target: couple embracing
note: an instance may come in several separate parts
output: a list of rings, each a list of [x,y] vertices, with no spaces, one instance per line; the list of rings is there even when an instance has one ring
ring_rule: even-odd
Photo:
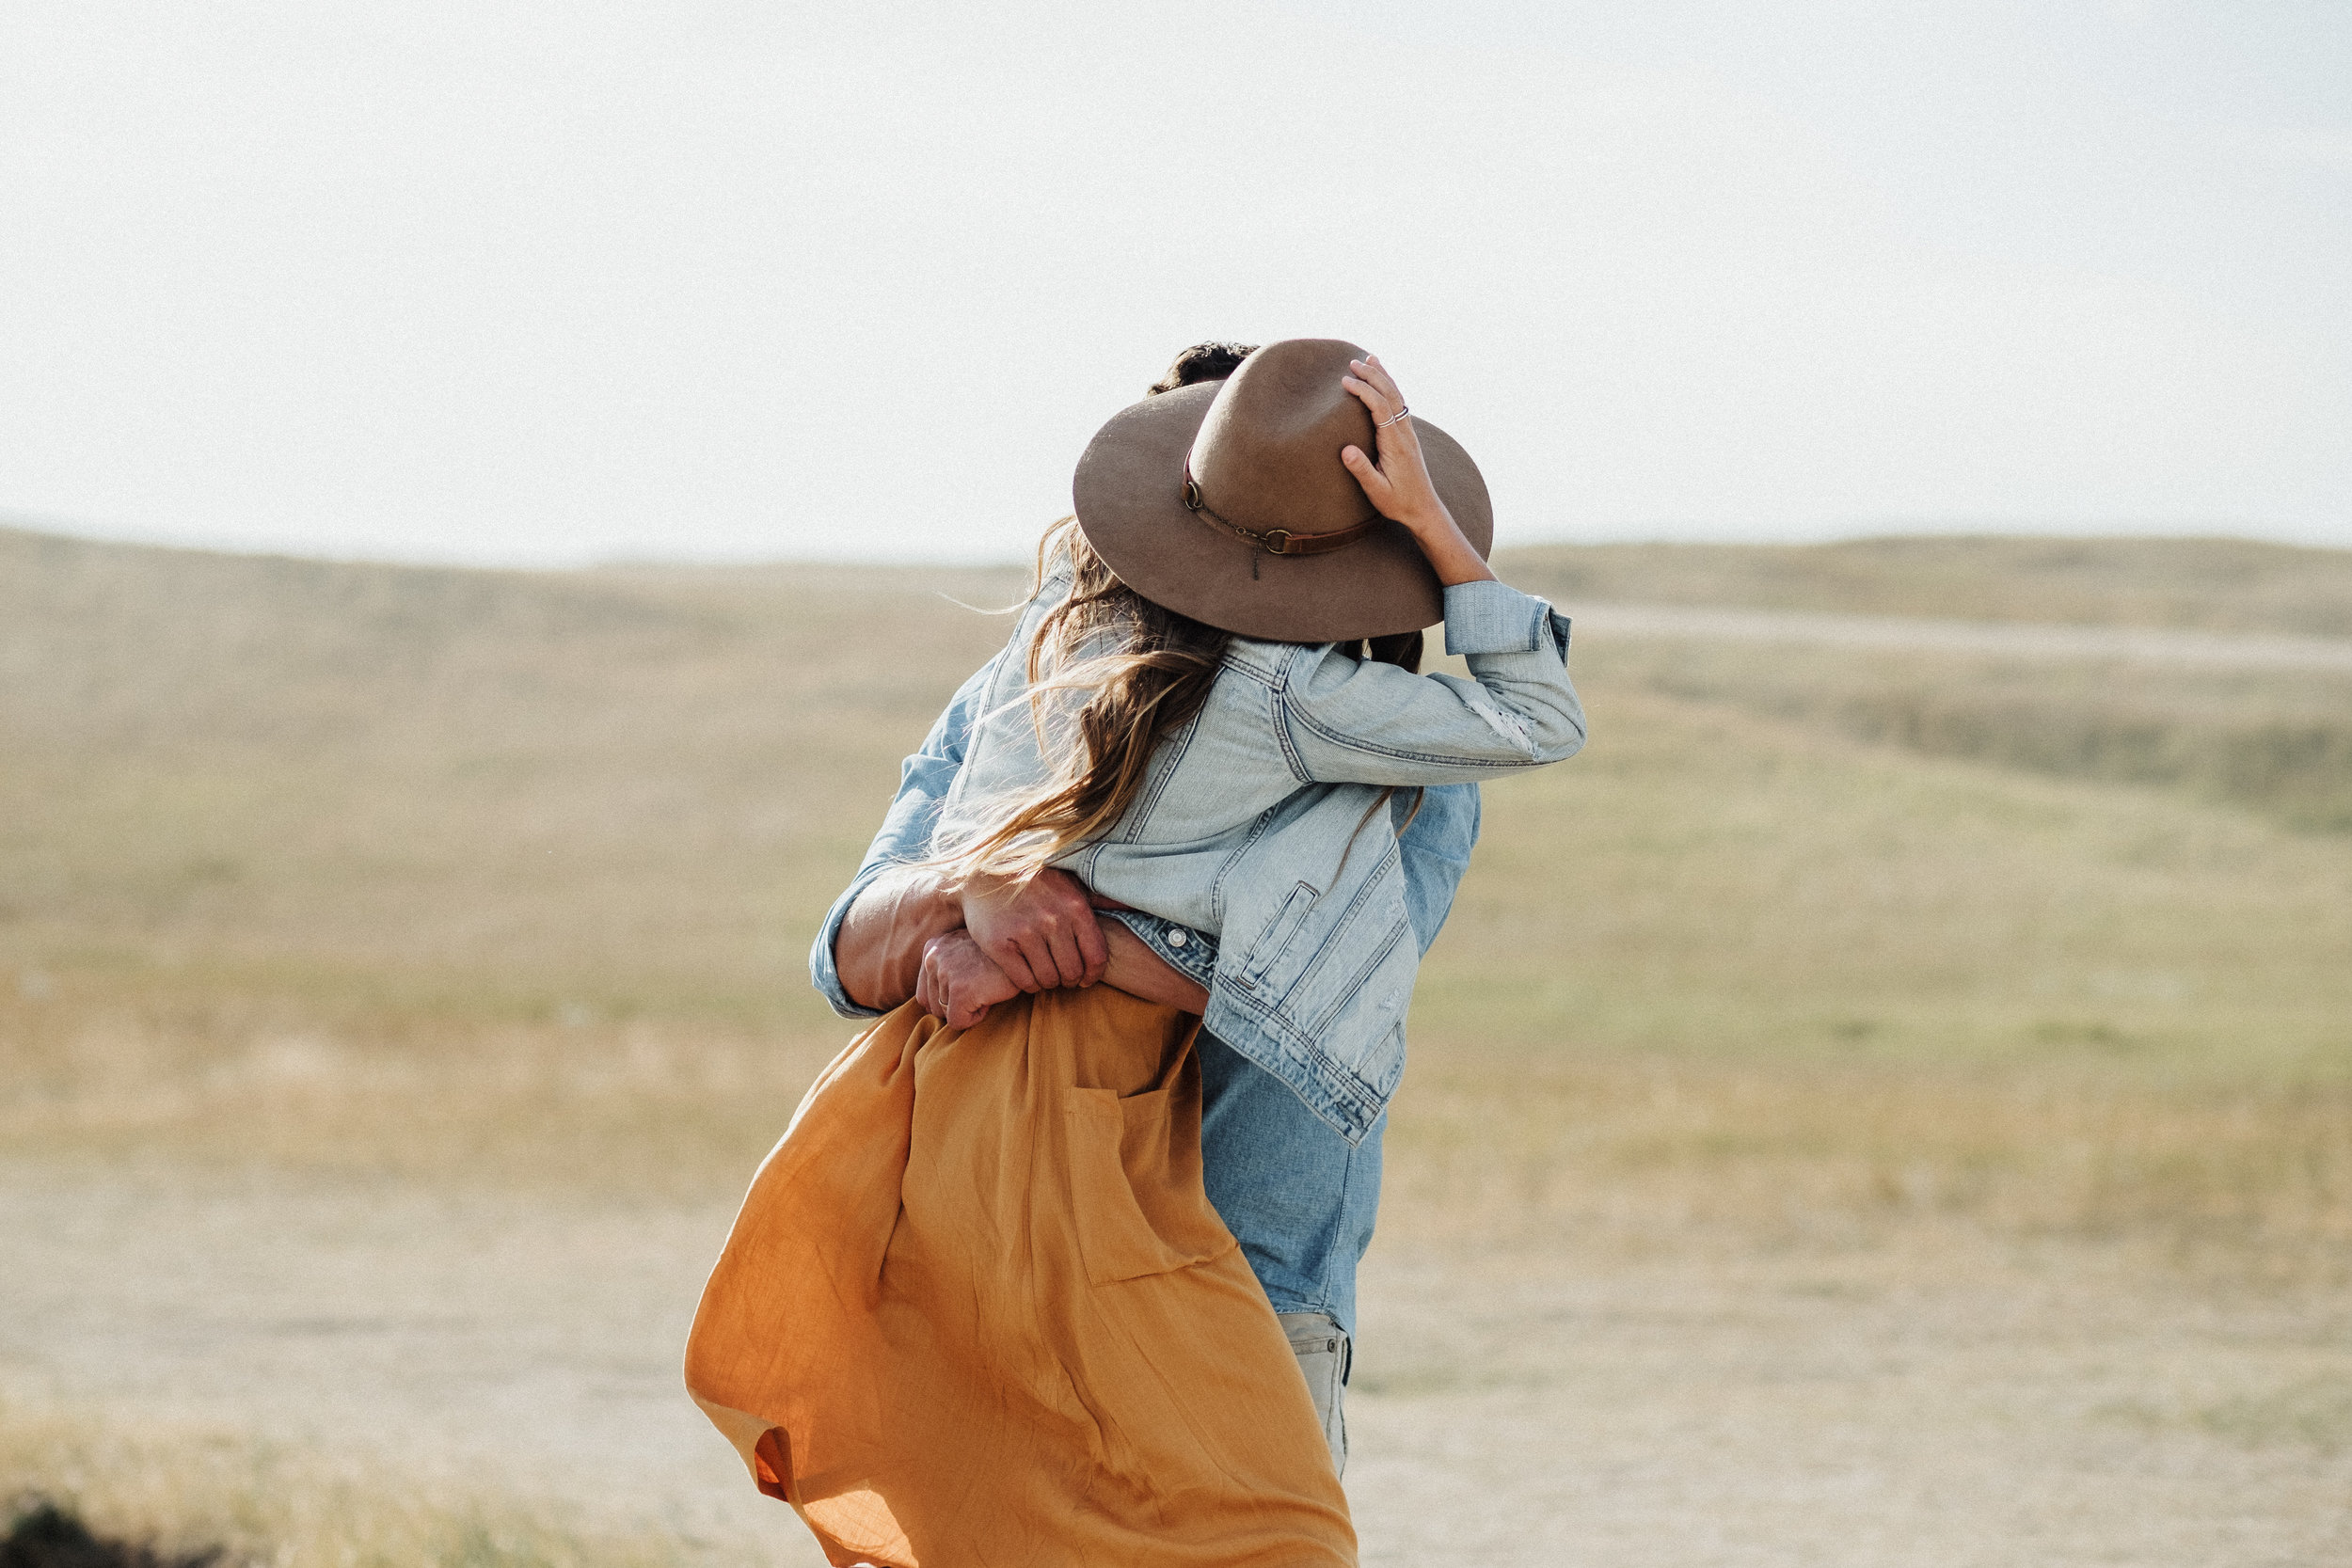
[[[1410,410],[1379,359],[1340,341],[1291,340],[1258,349],[1203,344],[1093,437],[1074,475],[1075,514],[1044,536],[1035,587],[1007,647],[962,686],[914,757],[865,863],[828,917],[811,958],[816,982],[841,1013],[880,1020],[825,1069],[759,1172],[706,1291],[688,1352],[688,1386],[768,1492],[792,1503],[836,1565],[1352,1565],[1357,1546],[1340,1484],[1357,1271],[1376,1213],[1385,1111],[1405,1066],[1404,1020],[1419,961],[1445,918],[1478,830],[1478,782],[1564,760],[1583,744],[1584,720],[1566,671],[1567,621],[1487,569],[1492,510],[1469,454]],[[1473,678],[1419,674],[1422,628],[1438,622]]]

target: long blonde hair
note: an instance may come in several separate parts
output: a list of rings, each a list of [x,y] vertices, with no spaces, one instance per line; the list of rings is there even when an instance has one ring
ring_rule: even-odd
[[[1232,636],[1136,594],[1110,571],[1070,516],[1050,527],[1039,544],[1033,595],[1057,569],[1071,575],[1069,592],[1040,621],[1026,648],[1026,700],[1048,777],[1042,784],[1009,800],[993,825],[935,860],[958,880],[979,875],[1025,880],[1069,852],[1111,832],[1144,788],[1156,748],[1199,714],[1221,670]],[[1423,641],[1419,631],[1356,643],[1355,655],[1418,671]],[[1053,697],[1085,693],[1070,724],[1083,747],[1055,743]],[[1394,796],[1393,788],[1381,791],[1358,832]]]
[[[1049,773],[1045,784],[1013,800],[994,825],[942,860],[961,872],[1025,879],[1067,852],[1109,832],[1141,792],[1157,744],[1199,714],[1221,668],[1231,635],[1167,609],[1136,594],[1108,570],[1071,516],[1050,527],[1038,546],[1035,592],[1058,569],[1072,577],[1068,593],[1037,625],[1026,651],[1027,702]],[[1057,744],[1049,734],[1055,695],[1084,692],[1086,697],[1071,721],[1078,745]]]

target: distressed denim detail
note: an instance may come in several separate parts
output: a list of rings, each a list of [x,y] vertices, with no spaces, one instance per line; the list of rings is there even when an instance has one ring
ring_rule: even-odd
[[[1515,714],[1508,728],[1500,721],[1491,702],[1473,689],[1461,694],[1465,705],[1487,723],[1496,737],[1521,754],[1506,759],[1489,756],[1473,759],[1378,744],[1328,727],[1310,713],[1284,713],[1293,723],[1326,741],[1331,749],[1364,758],[1431,769],[1449,768],[1483,776],[1497,776],[1503,768],[1541,766],[1559,759],[1542,752],[1530,727]],[[1284,731],[1286,754],[1295,756],[1286,725]],[[1430,679],[1450,682],[1454,677],[1435,674]]]

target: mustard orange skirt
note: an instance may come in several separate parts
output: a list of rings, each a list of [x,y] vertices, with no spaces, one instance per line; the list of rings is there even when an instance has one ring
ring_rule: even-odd
[[[967,1031],[949,1031],[910,1005],[881,1021],[826,1069],[758,1173],[704,1295],[687,1352],[687,1383],[696,1401],[742,1453],[760,1490],[792,1503],[834,1563],[897,1568],[1266,1568],[1355,1564],[1356,1541],[1310,1395],[1272,1308],[1201,1188],[1196,1020],[1103,986],[1015,1000]]]

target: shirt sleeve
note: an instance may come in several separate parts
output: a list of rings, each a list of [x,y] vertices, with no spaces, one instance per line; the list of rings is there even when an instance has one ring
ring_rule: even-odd
[[[1277,701],[1276,721],[1294,770],[1302,782],[1432,786],[1496,778],[1571,757],[1585,742],[1585,718],[1566,669],[1569,622],[1544,601],[1492,580],[1446,588],[1447,648],[1467,657],[1472,680],[1443,674],[1417,675],[1383,662],[1354,659],[1330,647],[1295,649]]]
[[[1398,831],[1398,842],[1405,879],[1407,919],[1424,956],[1442,928],[1470,862],[1482,822],[1482,802],[1478,784],[1464,784],[1428,787],[1421,791],[1417,806],[1408,794],[1401,794],[1392,800],[1392,814],[1411,816]]]
[[[900,785],[854,878],[830,909],[809,954],[812,982],[839,1016],[850,1018],[880,1017],[880,1010],[861,1006],[848,995],[839,975],[834,949],[840,927],[856,897],[878,877],[892,866],[918,862],[927,856],[942,806],[967,751],[974,720],[1003,654],[997,655],[964,682],[934,723],[918,751],[903,760]]]

